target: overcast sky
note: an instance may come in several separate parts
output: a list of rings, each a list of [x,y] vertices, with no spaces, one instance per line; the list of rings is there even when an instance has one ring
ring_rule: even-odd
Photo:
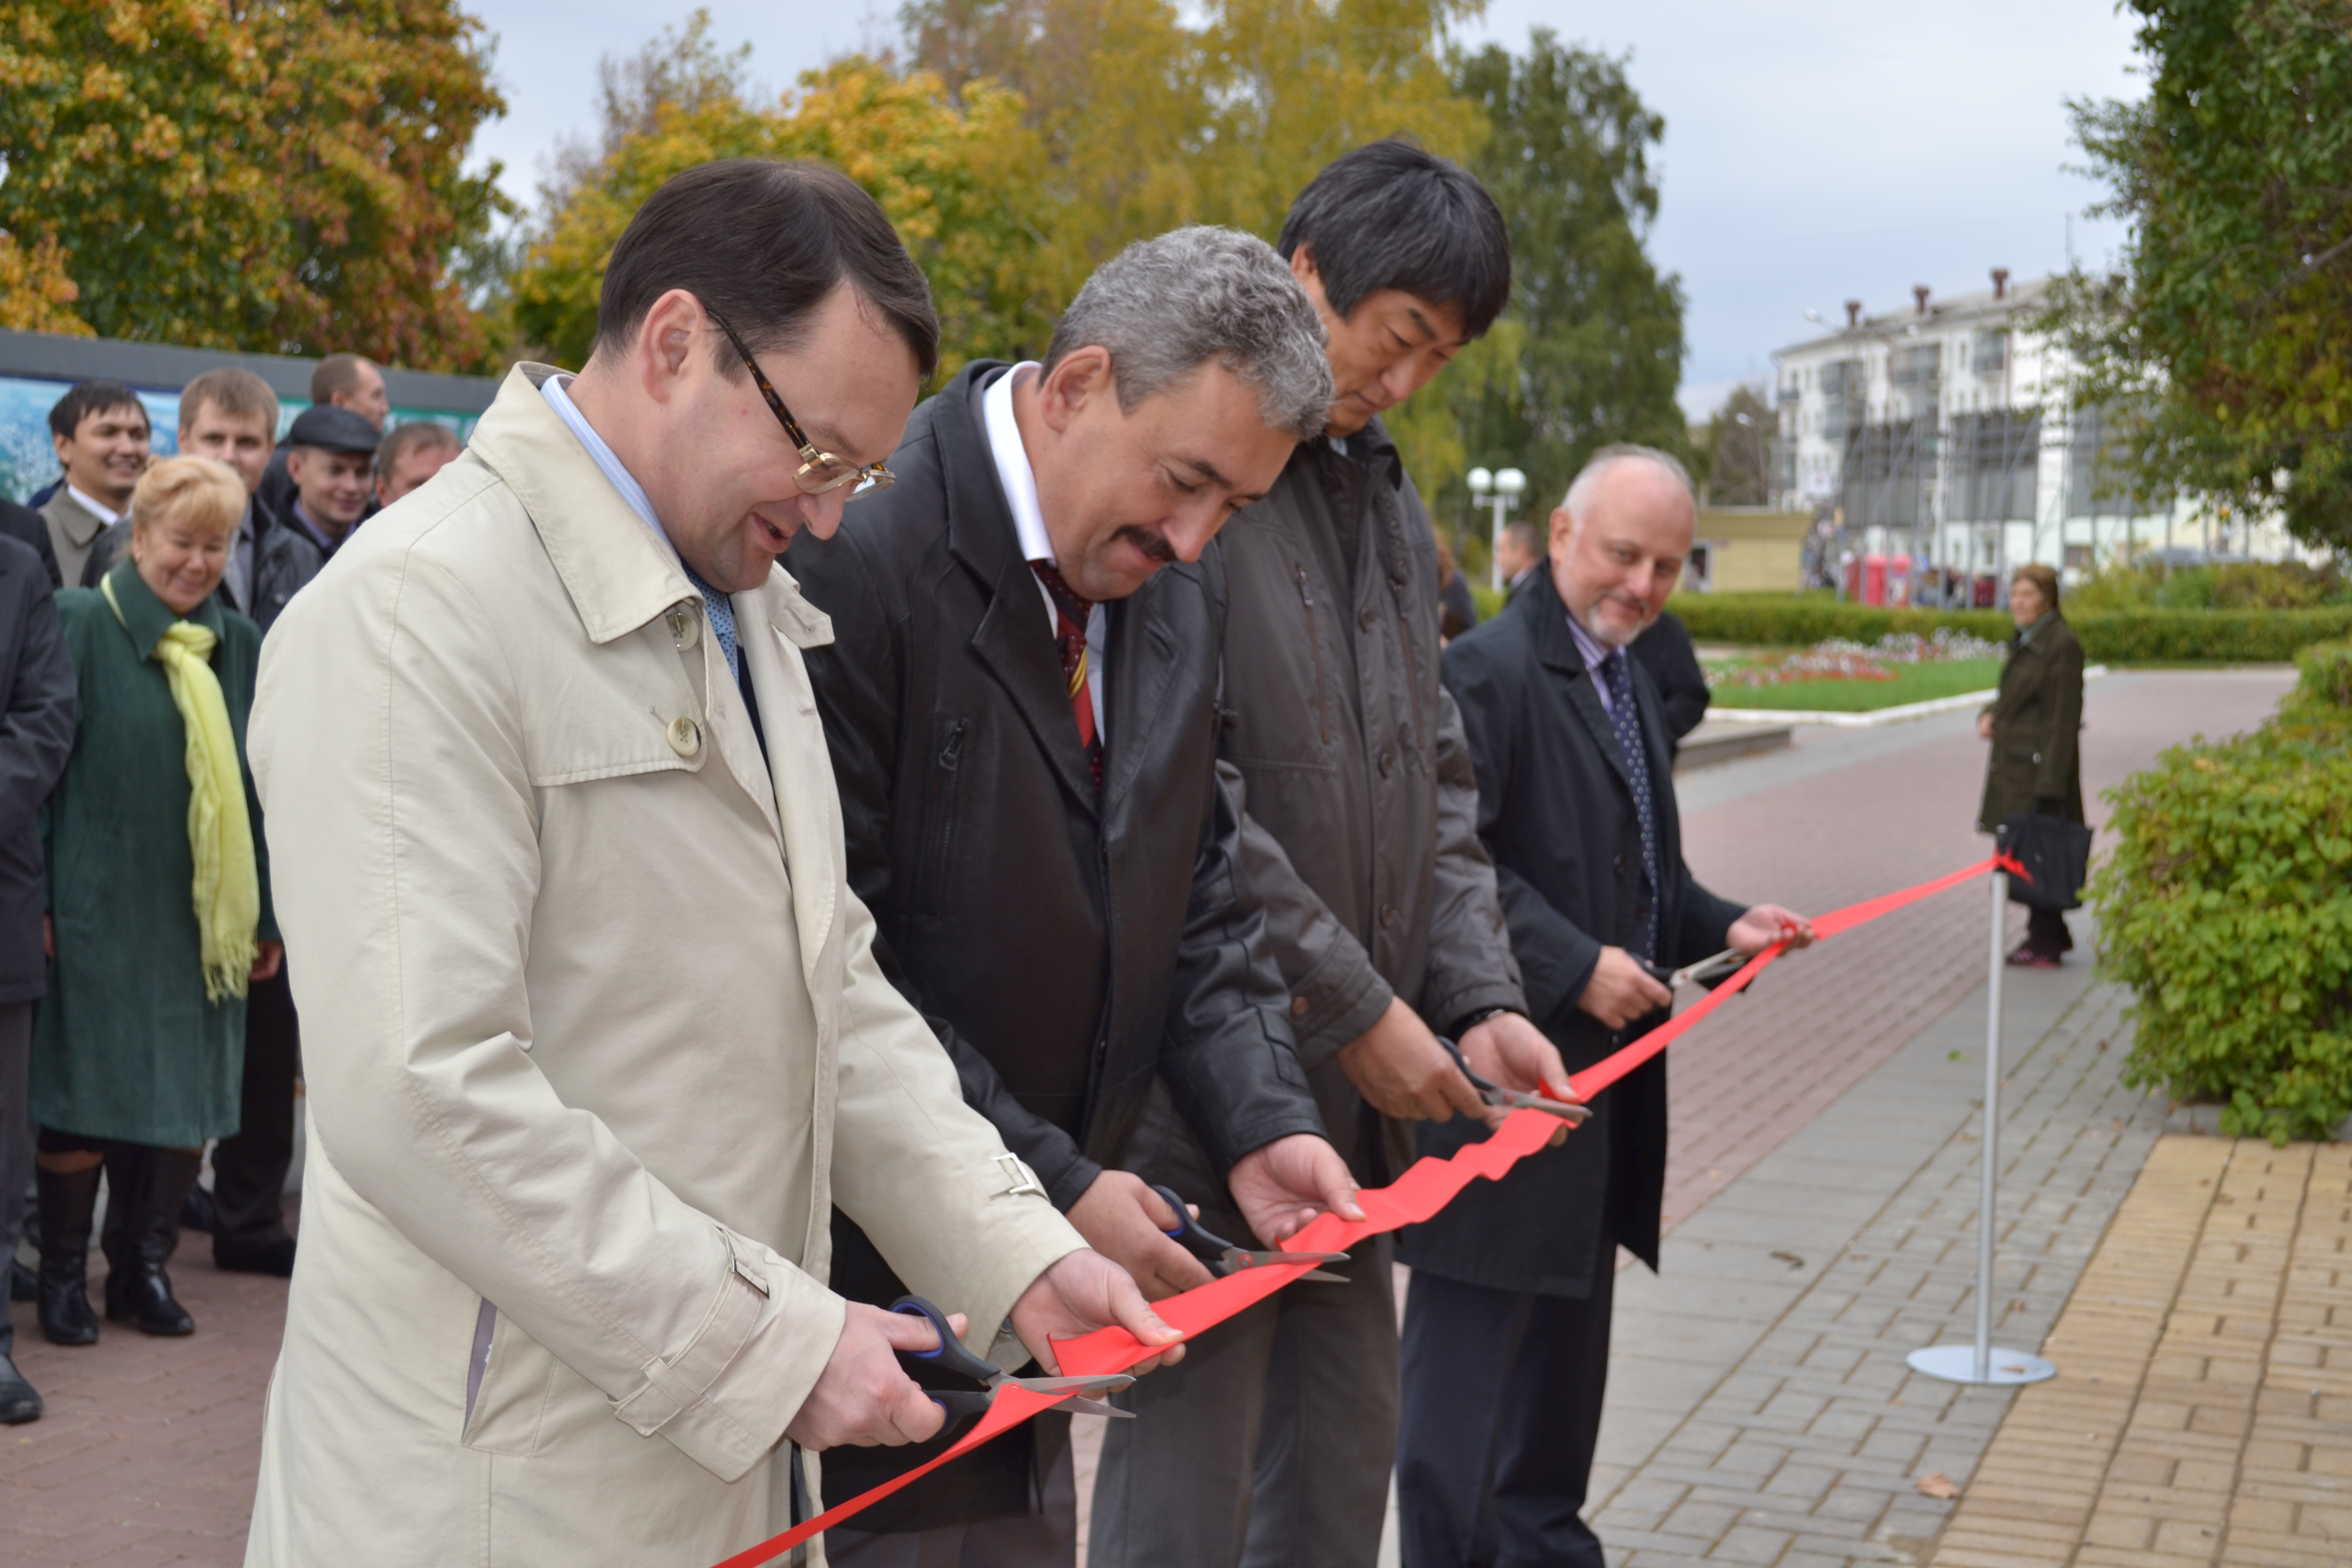
[[[1661,267],[1680,274],[1689,300],[1684,405],[1696,413],[1717,403],[1736,381],[1767,376],[1771,351],[1812,334],[1807,309],[1835,321],[1850,297],[1876,311],[1907,302],[1915,283],[1948,294],[1984,289],[1995,265],[2027,279],[2064,265],[2070,214],[2074,254],[2095,260],[2114,251],[2117,226],[2081,216],[2101,191],[2065,165],[2079,162],[2063,104],[2068,98],[2137,96],[2130,23],[2105,0],[1979,0],[1965,7],[1843,0],[1496,0],[1467,37],[1523,47],[1533,26],[1550,26],[1563,40],[1631,57],[1630,79],[1668,124],[1661,161],[1663,205],[1651,252]],[[504,161],[509,194],[530,201],[549,148],[593,127],[598,56],[633,50],[658,26],[643,5],[617,0],[468,0],[499,40],[494,66],[510,111],[477,138],[479,153]],[[754,78],[772,88],[839,53],[888,43],[896,7],[850,0],[709,0],[718,40],[752,43]]]

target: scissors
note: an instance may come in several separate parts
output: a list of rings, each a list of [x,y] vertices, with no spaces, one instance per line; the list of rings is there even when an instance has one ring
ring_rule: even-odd
[[[1686,983],[1696,984],[1711,989],[1746,963],[1748,957],[1734,948],[1672,971],[1647,960],[1639,960],[1643,969],[1671,991]]]
[[[950,1426],[986,1412],[999,1388],[1014,1385],[1039,1394],[1074,1394],[1064,1407],[1076,1413],[1132,1419],[1132,1413],[1116,1408],[1090,1396],[1113,1393],[1129,1386],[1137,1380],[1127,1373],[1080,1376],[1026,1377],[1011,1375],[967,1350],[955,1336],[940,1309],[922,1296],[908,1294],[892,1304],[891,1311],[926,1317],[938,1333],[940,1345],[930,1351],[898,1350],[898,1356],[926,1363],[984,1384],[986,1393],[925,1387],[922,1393],[944,1410]]]
[[[1559,1117],[1571,1125],[1581,1124],[1592,1114],[1588,1105],[1504,1089],[1473,1072],[1455,1042],[1442,1036],[1437,1037],[1485,1104],[1500,1108],[1533,1110]]]
[[[1203,1229],[1176,1191],[1165,1185],[1154,1184],[1152,1190],[1178,1216],[1178,1228],[1166,1232],[1220,1279],[1249,1268],[1301,1263],[1344,1263],[1351,1260],[1347,1253],[1244,1249]],[[1348,1283],[1347,1278],[1313,1268],[1299,1278],[1322,1282]]]

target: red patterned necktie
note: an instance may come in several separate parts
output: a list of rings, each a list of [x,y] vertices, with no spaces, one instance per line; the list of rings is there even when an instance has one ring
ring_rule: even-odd
[[[1077,595],[1053,563],[1042,560],[1029,563],[1052,601],[1056,612],[1056,638],[1068,694],[1082,744],[1097,793],[1102,785],[1104,749],[1097,726],[1094,707],[1088,689],[1089,675],[1087,626],[1094,603]]]

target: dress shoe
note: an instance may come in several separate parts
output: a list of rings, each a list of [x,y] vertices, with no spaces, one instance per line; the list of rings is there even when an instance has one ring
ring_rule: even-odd
[[[23,1377],[9,1356],[0,1355],[0,1425],[19,1425],[39,1419],[44,1412],[43,1401],[37,1393]]]
[[[2059,955],[2036,952],[2029,948],[2021,947],[2008,956],[2007,963],[2013,967],[2038,969],[2056,969],[2062,967],[2062,961]]]
[[[37,1318],[44,1337],[58,1345],[78,1346],[94,1343],[99,1336],[99,1322],[86,1294],[87,1253],[101,1168],[94,1166],[85,1171],[67,1173],[37,1168],[39,1268],[37,1279]]]
[[[292,1237],[282,1236],[272,1240],[257,1244],[245,1244],[224,1241],[216,1236],[213,1245],[213,1255],[215,1266],[226,1271],[242,1272],[289,1278],[293,1271],[297,1244]]]

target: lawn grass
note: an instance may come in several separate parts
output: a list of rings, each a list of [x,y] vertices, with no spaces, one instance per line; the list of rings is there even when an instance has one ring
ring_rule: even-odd
[[[1712,708],[1728,708],[1861,712],[1993,689],[1998,683],[2001,663],[1998,658],[1891,666],[1896,676],[1892,681],[1842,679],[1792,682],[1766,686],[1721,686],[1713,690]]]

